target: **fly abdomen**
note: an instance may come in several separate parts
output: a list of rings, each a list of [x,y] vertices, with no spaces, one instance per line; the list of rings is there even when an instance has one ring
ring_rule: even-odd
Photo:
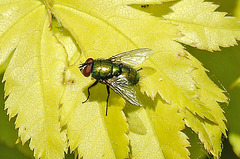
[[[136,70],[126,65],[123,65],[122,67],[122,71],[121,75],[125,77],[128,81],[128,85],[130,86],[132,85],[136,85],[139,81],[139,76]]]
[[[120,66],[118,65],[113,63],[112,68],[112,75],[115,76],[119,76],[120,75],[122,71]]]
[[[119,66],[117,64],[113,63],[112,62],[108,60],[98,59],[99,60],[95,60],[92,67],[92,77],[96,79],[106,79],[114,77],[112,76],[117,76],[119,75],[121,71]]]

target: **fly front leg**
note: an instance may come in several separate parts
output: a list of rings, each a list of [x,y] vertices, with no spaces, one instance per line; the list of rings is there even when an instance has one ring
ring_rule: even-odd
[[[144,69],[140,68],[137,70],[136,69],[137,72]]]
[[[108,107],[108,102],[110,94],[109,86],[107,85],[106,84],[107,90],[107,94],[108,92],[106,103],[106,114],[105,114],[107,117]]]
[[[96,80],[92,85],[88,87],[88,96],[86,100],[81,103],[84,103],[89,99],[90,95],[90,88],[94,86],[98,83],[98,80]]]

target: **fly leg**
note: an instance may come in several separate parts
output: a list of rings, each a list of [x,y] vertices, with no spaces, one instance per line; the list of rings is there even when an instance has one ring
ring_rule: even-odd
[[[106,85],[107,89],[108,97],[107,95],[106,106],[106,114],[105,115],[107,116],[108,107],[108,103],[110,92],[109,87],[110,86]]]
[[[142,68],[138,68],[140,69],[136,70],[137,72],[141,70],[142,70]]]
[[[94,86],[98,83],[98,80],[96,80],[92,85],[88,87],[88,96],[86,100],[81,103],[84,103],[89,99],[90,95],[90,88]]]

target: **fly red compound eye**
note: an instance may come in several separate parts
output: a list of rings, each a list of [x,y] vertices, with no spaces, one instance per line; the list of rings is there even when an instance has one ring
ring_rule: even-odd
[[[92,63],[95,61],[91,58],[88,58],[82,66],[84,66],[84,68],[82,70],[83,75],[86,77],[87,77],[91,74],[92,68]]]
[[[92,69],[92,65],[89,65],[85,66],[85,67],[82,72],[85,77],[88,77],[90,74]]]
[[[85,62],[86,64],[90,64],[94,62],[95,61],[91,58],[88,58]]]

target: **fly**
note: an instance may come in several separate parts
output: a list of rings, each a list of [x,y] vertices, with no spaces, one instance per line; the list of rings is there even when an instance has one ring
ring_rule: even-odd
[[[136,93],[132,86],[136,85],[139,81],[139,76],[138,72],[141,68],[136,70],[133,67],[142,63],[153,51],[147,48],[136,49],[118,54],[107,59],[96,59],[88,58],[84,63],[80,64],[79,68],[82,73],[85,77],[92,76],[96,81],[92,85],[88,87],[88,96],[86,100],[81,103],[85,103],[89,99],[90,95],[90,88],[94,86],[99,82],[106,85],[108,95],[106,101],[106,115],[107,117],[108,105],[108,101],[110,93],[109,87],[110,88],[119,95],[130,103],[134,105],[141,106],[142,104],[137,100]]]

